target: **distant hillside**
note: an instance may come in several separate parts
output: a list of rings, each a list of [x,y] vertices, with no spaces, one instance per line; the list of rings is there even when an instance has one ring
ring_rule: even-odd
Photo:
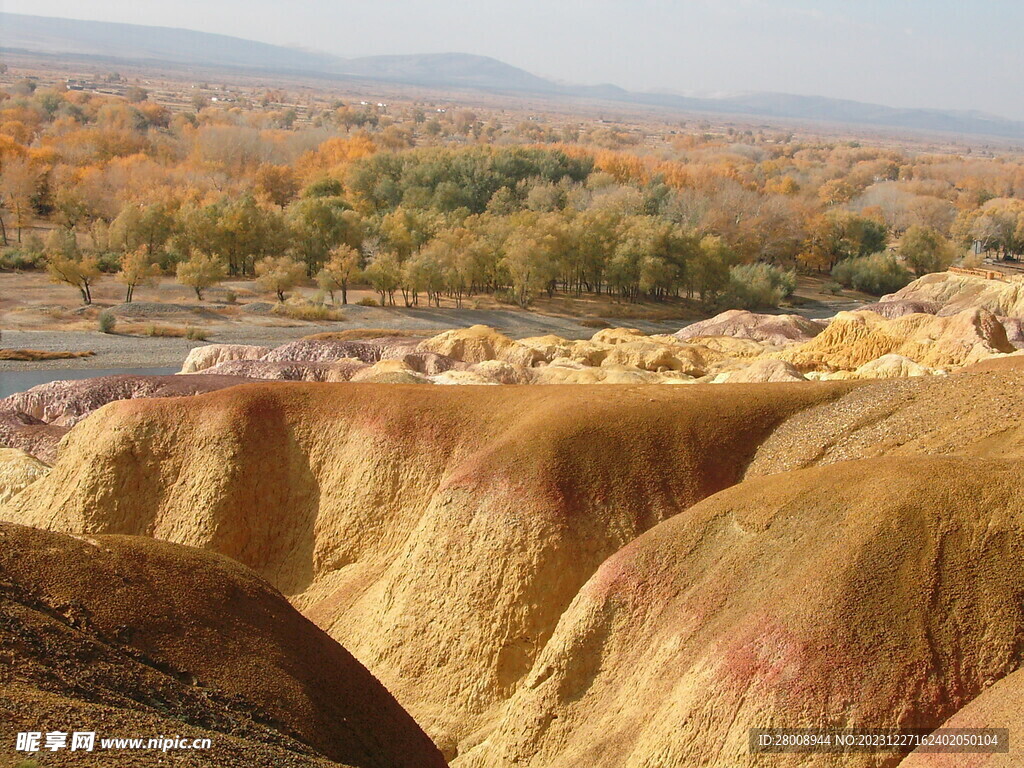
[[[86,55],[128,60],[275,70],[321,71],[336,65],[339,60],[330,56],[227,36],[180,29],[0,13],[0,48],[41,53]]]
[[[932,131],[1018,139],[1024,138],[1024,123],[977,112],[912,108],[897,108],[848,100],[777,93],[756,93],[720,98],[695,98],[669,94],[624,92],[619,100],[642,104],[663,106],[681,111],[827,122],[854,125],[866,125],[924,131]]]
[[[335,70],[340,74],[347,74],[371,79],[393,81],[414,84],[468,87],[512,91],[549,92],[557,89],[553,83],[523,70],[492,58],[467,54],[449,53],[443,54],[374,56],[347,60]]]
[[[927,109],[905,109],[823,97],[772,93],[757,93],[718,98],[699,98],[666,93],[633,93],[612,85],[564,86],[489,57],[457,53],[376,56],[351,59],[221,35],[178,29],[0,13],[0,50],[17,50],[48,54],[98,57],[113,60],[236,68],[276,73],[304,74],[446,88],[465,88],[504,93],[528,93],[552,97],[583,98],[666,108],[678,112],[802,120],[1018,139],[1024,139],[1024,123],[974,112]]]

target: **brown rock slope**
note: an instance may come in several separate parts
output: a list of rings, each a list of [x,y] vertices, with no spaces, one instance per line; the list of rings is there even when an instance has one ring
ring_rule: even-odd
[[[1008,340],[1013,347],[1018,350],[1024,349],[1024,319],[1018,318],[1004,318],[1000,318],[1000,320],[1006,330]]]
[[[965,312],[953,317],[894,312],[887,316],[873,312],[840,313],[829,326],[792,315],[761,315],[735,309],[671,335],[647,335],[636,329],[612,328],[597,331],[590,340],[570,340],[551,335],[514,340],[484,325],[452,330],[428,338],[376,335],[361,339],[320,335],[290,342],[251,360],[262,348],[215,344],[192,350],[182,372],[201,370],[206,375],[233,375],[256,379],[325,382],[415,383],[449,385],[687,383],[698,379],[711,383],[802,381],[806,374],[815,379],[894,378],[949,370],[1014,350],[1004,321],[983,310]],[[877,308],[899,305],[906,309],[915,302],[890,302]]]
[[[220,364],[236,361],[249,361],[258,360],[271,351],[270,347],[236,344],[208,344],[191,349],[188,354],[182,366],[181,373],[199,373]]]
[[[532,365],[538,358],[537,352],[486,326],[476,325],[469,328],[447,331],[420,342],[417,347],[419,351],[444,356],[468,363],[477,363],[489,360],[501,360],[527,366]]]
[[[432,351],[417,349],[421,341],[417,338],[396,336],[361,340],[335,340],[309,337],[285,344],[272,350],[260,359],[268,363],[285,362],[297,363],[320,362],[332,362],[342,360],[359,360],[369,365],[386,360],[401,360],[418,373],[437,374],[457,367],[457,361],[442,354],[436,354]]]
[[[13,395],[0,402],[45,423],[63,426],[71,426],[96,409],[116,400],[157,397],[184,397],[234,386],[247,381],[241,377],[210,375],[176,376],[172,375],[156,376],[121,374],[109,376],[61,381],[52,381]]]
[[[1002,679],[983,692],[943,724],[942,728],[969,728],[974,729],[1009,728],[1010,753],[980,754],[935,753],[916,750],[900,763],[900,768],[1019,768],[1024,762],[1024,670],[1019,670]]]
[[[932,371],[901,355],[893,354],[888,354],[859,366],[854,373],[856,377],[873,379],[906,378],[929,375]]]
[[[52,462],[55,458],[59,442],[68,431],[67,427],[47,424],[39,419],[29,416],[4,401],[0,400],[0,447],[17,449],[46,462]]]
[[[349,381],[357,373],[370,366],[360,360],[348,358],[329,362],[315,361],[281,361],[271,362],[263,360],[239,360],[219,363],[203,371],[207,374],[230,375],[244,377],[250,379],[289,381],[336,382]]]
[[[444,766],[438,750],[380,684],[345,650],[297,613],[278,592],[248,569],[218,555],[138,537],[74,537],[6,524],[0,526],[0,705],[6,730],[97,730],[97,737],[180,735],[212,739],[214,747],[203,760],[189,764],[256,766],[339,764],[369,768]],[[77,755],[46,755],[46,766],[63,757],[75,765],[156,765],[162,755],[132,752],[115,755],[94,754],[90,764]]]
[[[891,319],[902,317],[911,314],[937,314],[942,308],[942,304],[936,302],[907,299],[891,299],[861,306],[860,311],[871,311],[884,317]]]
[[[753,727],[936,727],[992,683],[1021,666],[1024,643],[1024,494],[1017,461],[916,458],[850,462],[749,481],[716,495],[653,529],[606,561],[582,589],[495,727],[477,734],[481,742],[455,763],[461,768],[569,768],[667,768],[765,765],[765,757],[749,753],[748,730]],[[771,755],[771,766],[892,766],[892,755],[796,755]]]
[[[107,406],[74,428],[51,475],[22,492],[3,514],[16,521],[67,531],[136,533],[216,550],[251,566],[292,597],[297,606],[366,664],[449,755],[520,682],[579,588],[605,559],[642,532],[739,479],[758,445],[778,424],[804,408],[835,399],[860,383],[715,387],[427,387],[293,384],[251,385],[195,397],[186,411],[168,400],[124,401]]]
[[[974,373],[1008,371],[1024,370],[1024,350],[1013,354],[997,358],[988,359],[983,361],[961,369],[958,373]]]
[[[242,383],[246,380],[235,375],[151,376],[124,374],[87,379],[49,382],[0,400],[0,446],[19,449],[45,462],[55,461],[59,443],[70,427],[90,413],[108,403],[122,399],[162,397],[182,397],[221,389]]]
[[[759,314],[744,310],[728,310],[710,319],[691,324],[675,334],[676,338],[684,340],[705,337],[725,336],[755,341],[773,345],[780,345],[808,341],[821,333],[825,326],[821,323],[796,315],[781,315]]]
[[[959,455],[998,458],[1024,458],[1024,400],[1012,395],[1024,388],[1024,367],[996,372],[874,381],[828,403],[806,409],[785,422],[760,444],[745,476],[753,477],[824,464],[880,456]]]
[[[47,465],[30,455],[17,449],[9,448],[0,448],[0,504],[7,502],[29,485],[49,473],[49,469]]]
[[[759,383],[782,382],[805,381],[805,377],[793,366],[781,360],[766,359],[757,361],[747,367],[735,372],[723,374],[726,383]]]

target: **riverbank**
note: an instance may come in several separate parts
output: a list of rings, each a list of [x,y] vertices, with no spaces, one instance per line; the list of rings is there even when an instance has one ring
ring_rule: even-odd
[[[95,352],[92,357],[60,360],[28,361],[0,361],[0,372],[30,370],[150,368],[179,366],[192,348],[210,343],[249,344],[275,346],[313,334],[360,328],[374,328],[435,333],[479,324],[491,326],[514,338],[551,334],[570,339],[590,338],[595,329],[581,325],[577,319],[546,316],[512,310],[384,308],[349,306],[344,308],[345,319],[339,322],[290,324],[265,326],[247,323],[213,323],[204,325],[205,341],[171,337],[122,335],[79,330],[4,330],[2,340],[4,348],[30,349],[46,351]],[[673,333],[688,322],[656,322],[637,320],[618,324],[636,327],[647,333]]]
[[[144,336],[83,330],[56,330],[3,329],[2,344],[3,348],[77,352],[92,351],[94,356],[72,359],[33,361],[0,361],[0,371],[158,368],[179,366],[192,348],[211,343],[275,346],[314,334],[364,328],[418,331],[430,334],[477,325],[487,325],[515,339],[552,334],[571,340],[591,338],[597,326],[594,319],[546,315],[519,310],[503,309],[372,307],[349,305],[342,308],[343,320],[320,323],[276,321],[272,324],[262,324],[258,321],[207,322],[202,325],[206,340],[191,340],[179,337]],[[608,318],[595,320],[612,326],[636,328],[648,334],[671,334],[692,323],[693,319],[657,320]],[[776,311],[797,314],[813,319],[825,319],[842,310],[858,308],[860,301],[836,301],[830,303],[810,302],[800,307]]]
[[[168,280],[140,291],[135,304],[122,304],[124,287],[107,277],[97,283],[93,292],[95,304],[84,308],[71,287],[52,284],[43,273],[0,273],[0,348],[95,353],[87,358],[34,361],[0,361],[0,371],[158,368],[179,366],[191,348],[212,342],[274,346],[318,333],[357,329],[390,329],[430,334],[484,324],[514,338],[553,334],[569,340],[590,338],[603,325],[636,328],[648,334],[672,333],[708,315],[689,301],[622,304],[607,296],[538,298],[536,307],[526,310],[499,304],[489,296],[475,297],[463,307],[395,307],[363,306],[355,302],[377,295],[365,290],[350,291],[350,305],[332,307],[338,320],[300,319],[278,310],[276,303],[255,292],[252,281],[232,281],[210,291],[206,302],[197,302],[187,289]],[[857,308],[869,297],[855,295],[833,296],[822,291],[820,281],[802,276],[790,307],[775,311],[796,313],[812,319],[828,318],[840,310]],[[104,308],[114,313],[118,320],[113,334],[98,333],[97,316]],[[308,287],[294,291],[294,298],[313,300],[315,291]],[[203,340],[184,338],[190,328],[204,336]],[[228,302],[228,289],[237,295],[237,303]]]

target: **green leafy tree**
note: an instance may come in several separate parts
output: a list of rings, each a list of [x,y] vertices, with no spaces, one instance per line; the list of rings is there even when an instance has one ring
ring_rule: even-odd
[[[394,306],[394,294],[400,285],[402,277],[402,266],[396,254],[389,252],[383,252],[377,254],[364,271],[364,276],[373,288],[380,295],[382,307],[388,304]]]
[[[557,265],[553,257],[557,245],[553,234],[540,232],[532,233],[525,230],[517,230],[506,240],[502,265],[510,277],[515,301],[520,307],[525,308],[556,279],[558,274]]]
[[[464,297],[472,293],[477,282],[482,279],[485,270],[486,250],[477,234],[467,227],[456,227],[451,229],[442,230],[419,254],[424,259],[434,262],[440,271],[443,287],[454,299],[457,307],[461,307]],[[439,303],[440,296],[435,293],[434,302]]]
[[[426,293],[428,305],[440,306],[440,296],[445,287],[445,274],[442,264],[430,255],[421,251],[408,259],[402,266],[402,284],[407,306],[418,306],[420,293]]]
[[[833,210],[812,223],[805,250],[805,255],[800,259],[805,265],[828,270],[844,259],[860,257],[884,250],[888,241],[888,232],[883,224],[875,220],[854,214],[847,211]]]
[[[437,225],[437,218],[424,211],[401,206],[383,217],[378,229],[389,249],[396,253],[400,261],[404,261],[432,238]]]
[[[55,229],[48,235],[44,248],[47,272],[52,282],[67,284],[79,290],[84,304],[88,305],[92,303],[91,289],[101,274],[98,261],[95,256],[81,253],[74,232],[69,230]]]
[[[159,273],[159,269],[151,260],[147,252],[143,247],[124,255],[121,259],[121,270],[118,274],[117,279],[126,286],[126,292],[125,303],[132,303],[135,289],[140,286],[155,286]]]
[[[218,211],[218,236],[216,242],[217,252],[227,263],[229,273],[233,275],[252,274],[257,260],[270,256],[280,257],[288,247],[290,235],[281,212],[261,207],[250,194],[221,206]]]
[[[354,248],[345,244],[341,244],[334,247],[330,253],[330,257],[318,274],[316,279],[319,287],[330,294],[332,303],[335,299],[335,292],[340,290],[342,297],[342,304],[347,305],[347,294],[349,285],[358,279],[360,272],[361,254]]]
[[[167,243],[173,234],[175,225],[175,216],[169,205],[161,202],[143,206],[131,204],[125,206],[111,224],[108,237],[110,246],[122,253],[128,253],[139,248],[145,248],[147,256],[152,260]]]
[[[341,244],[346,244],[354,248],[360,247],[363,237],[363,230],[360,216],[350,209],[342,199],[337,197],[304,197],[288,206],[287,218],[295,253],[305,264],[308,275],[315,275],[328,259],[332,249]]]
[[[178,263],[176,273],[178,282],[193,289],[199,302],[203,300],[203,292],[224,280],[227,271],[222,260],[215,256],[196,251],[187,259]]]
[[[255,268],[257,285],[263,290],[275,293],[279,302],[285,302],[285,293],[301,283],[305,275],[305,268],[303,264],[288,256],[273,257],[267,256],[255,263]]]
[[[898,254],[915,274],[919,276],[930,273],[944,271],[951,265],[956,257],[956,250],[951,241],[934,228],[914,224],[906,231],[897,249]]]
[[[734,257],[727,245],[719,237],[707,236],[702,239],[698,250],[691,262],[688,276],[688,287],[699,295],[701,302],[706,304],[714,302],[729,286],[730,272]]]

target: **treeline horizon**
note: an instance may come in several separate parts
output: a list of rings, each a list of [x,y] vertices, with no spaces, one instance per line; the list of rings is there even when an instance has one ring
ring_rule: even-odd
[[[385,303],[413,305],[488,293],[526,308],[537,296],[607,294],[623,301],[695,299],[706,305],[775,306],[794,289],[796,272],[831,274],[838,283],[879,295],[900,288],[914,276],[946,268],[970,249],[1018,259],[1024,248],[1024,166],[1018,158],[977,159],[948,155],[918,155],[849,143],[807,144],[786,135],[680,135],[644,138],[600,126],[537,137],[536,125],[505,127],[465,111],[428,118],[420,110],[353,121],[351,105],[324,112],[317,125],[295,127],[287,116],[257,104],[227,109],[197,104],[197,113],[173,114],[139,89],[127,99],[21,85],[0,94],[0,224],[4,247],[0,267],[47,269],[55,280],[76,286],[90,303],[91,285],[102,273],[119,274],[130,302],[134,288],[170,274],[201,296],[224,278],[251,278],[282,300],[295,285],[311,280],[346,304],[349,287],[371,286]],[[40,221],[50,229],[45,239],[24,232]]]

